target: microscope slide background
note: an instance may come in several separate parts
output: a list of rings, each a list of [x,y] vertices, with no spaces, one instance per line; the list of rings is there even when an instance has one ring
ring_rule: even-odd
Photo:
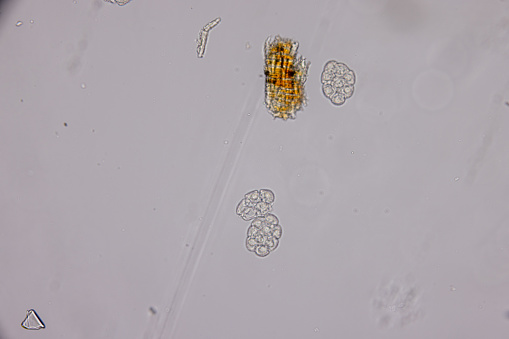
[[[132,1],[124,6],[97,0],[1,1],[0,7],[0,339],[23,338],[244,338],[507,338],[509,327],[509,77],[509,1],[440,0],[244,1]],[[267,37],[279,35],[299,41],[299,53],[311,63],[306,87],[307,105],[293,121],[274,120],[264,106],[263,46]],[[237,204],[248,191],[268,187],[275,193],[274,211],[283,229],[278,248],[262,259],[245,248],[248,223],[235,214]],[[329,59],[345,63],[357,74],[354,95],[336,107],[322,94],[320,74]],[[223,21],[210,31],[204,59],[197,58],[195,41],[202,26],[219,16]],[[20,325],[29,309],[35,309],[47,327],[38,331],[26,331]]]

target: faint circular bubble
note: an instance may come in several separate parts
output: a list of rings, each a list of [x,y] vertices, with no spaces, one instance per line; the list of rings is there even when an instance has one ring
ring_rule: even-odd
[[[421,294],[419,290],[412,280],[408,278],[401,279],[396,278],[385,283],[381,283],[376,289],[373,297],[371,301],[371,309],[378,327],[382,329],[399,328],[403,327],[420,319],[423,315],[423,311],[421,307]]]
[[[308,164],[296,169],[290,174],[288,184],[291,195],[297,203],[307,206],[315,206],[320,204],[329,196],[330,188],[330,177],[324,169],[314,164]]]
[[[470,62],[472,55],[472,48],[467,47],[465,41],[460,37],[456,37],[456,38],[438,41],[429,49],[427,57],[429,65],[438,70],[448,74],[452,77],[455,78],[463,77],[468,74]]]
[[[433,111],[439,110],[445,108],[452,100],[454,92],[454,85],[450,76],[443,72],[435,70],[428,70],[419,74],[414,81],[412,87],[412,94],[415,101],[420,107]]]

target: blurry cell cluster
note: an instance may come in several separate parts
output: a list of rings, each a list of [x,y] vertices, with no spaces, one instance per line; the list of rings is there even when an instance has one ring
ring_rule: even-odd
[[[420,319],[424,314],[421,304],[421,293],[411,277],[398,277],[379,285],[371,302],[372,309],[376,323],[380,329],[401,328]]]
[[[257,217],[264,216],[271,212],[275,197],[274,193],[270,190],[266,189],[262,189],[258,190],[255,190],[245,194],[243,199],[238,203],[236,213],[244,220],[249,221]]]
[[[263,217],[258,217],[253,220],[247,232],[246,248],[250,251],[261,257],[267,256],[272,251],[276,249],[282,234],[282,229],[276,216],[272,214],[269,214]]]
[[[119,5],[119,6],[123,6],[129,3],[132,0],[103,0],[106,2]]]
[[[277,248],[282,234],[282,228],[277,217],[273,214],[269,214],[272,210],[275,199],[275,194],[269,189],[252,190],[245,194],[243,199],[238,203],[236,211],[237,215],[246,221],[252,221],[247,231],[246,248],[260,257],[264,257]]]
[[[349,68],[346,64],[333,60],[329,60],[325,65],[321,75],[322,89],[324,95],[335,105],[341,105],[345,103],[346,99],[350,98],[354,94],[355,75],[354,71]]]

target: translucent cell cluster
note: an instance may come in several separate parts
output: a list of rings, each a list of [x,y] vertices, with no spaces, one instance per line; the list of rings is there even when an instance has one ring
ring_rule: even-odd
[[[322,90],[325,96],[335,105],[341,105],[349,98],[353,95],[354,91],[355,77],[355,73],[345,64],[334,60],[330,60],[325,65],[321,76]]]
[[[264,257],[277,248],[282,234],[282,229],[276,216],[272,214],[269,214],[263,217],[258,217],[253,220],[247,232],[246,246],[249,251],[253,252],[260,257]]]
[[[259,190],[255,190],[247,193],[237,206],[236,213],[244,220],[248,221],[253,219],[257,217],[264,216],[271,212],[275,197],[274,193],[270,190],[266,189],[261,189]]]

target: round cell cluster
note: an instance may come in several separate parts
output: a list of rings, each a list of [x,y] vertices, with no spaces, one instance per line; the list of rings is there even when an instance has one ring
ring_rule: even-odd
[[[272,207],[275,199],[275,195],[271,190],[265,189],[261,189],[259,190],[255,190],[247,193],[237,206],[236,213],[244,220],[249,221],[257,217],[265,216],[272,211]]]
[[[343,63],[333,60],[329,60],[325,65],[321,76],[322,90],[325,96],[335,105],[342,105],[346,100],[352,96],[354,92],[355,74],[353,70],[349,69],[347,65]]]
[[[282,229],[276,216],[272,214],[269,214],[263,217],[258,217],[253,220],[247,232],[246,246],[249,251],[253,252],[260,257],[264,257],[277,248],[282,234]]]

